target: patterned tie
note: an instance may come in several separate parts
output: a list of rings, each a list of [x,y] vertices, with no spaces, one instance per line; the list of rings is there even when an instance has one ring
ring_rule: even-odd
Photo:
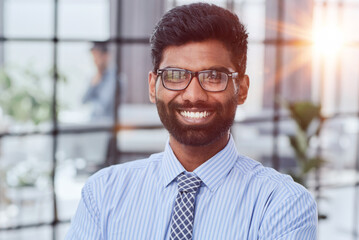
[[[202,181],[198,177],[193,174],[187,174],[182,173],[177,177],[178,187],[179,192],[177,196],[174,208],[172,219],[171,231],[170,240],[188,240],[192,239],[192,234],[194,214],[194,208],[196,193],[200,186]]]

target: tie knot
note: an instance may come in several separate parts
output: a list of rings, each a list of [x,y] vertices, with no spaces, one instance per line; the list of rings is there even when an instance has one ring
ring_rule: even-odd
[[[179,192],[197,192],[197,191],[201,184],[201,179],[193,174],[188,174],[182,173],[177,177],[178,187]]]

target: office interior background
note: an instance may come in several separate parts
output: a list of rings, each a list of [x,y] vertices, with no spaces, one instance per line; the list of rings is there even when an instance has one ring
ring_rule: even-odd
[[[138,159],[163,150],[169,135],[160,123],[155,106],[148,99],[147,75],[151,68],[149,37],[154,26],[164,12],[175,6],[195,2],[188,0],[0,0],[0,240],[36,239],[63,239],[79,201],[83,184],[92,173],[106,166]],[[359,240],[359,105],[359,32],[356,27],[359,16],[359,0],[215,0],[207,1],[234,11],[247,27],[249,38],[247,73],[250,77],[251,85],[247,102],[238,108],[235,123],[231,130],[239,151],[262,163],[301,180],[317,200],[319,213],[318,240]],[[96,70],[90,49],[93,41],[109,41],[110,67],[115,73],[112,115],[107,118],[92,118],[93,104],[82,101]],[[308,122],[306,126],[298,125],[298,118]],[[294,138],[303,145],[297,149]]]

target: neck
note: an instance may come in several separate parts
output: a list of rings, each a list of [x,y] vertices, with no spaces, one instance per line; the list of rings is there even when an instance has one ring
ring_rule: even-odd
[[[214,142],[204,146],[192,146],[183,144],[179,142],[172,136],[170,136],[170,144],[173,151],[177,158],[185,169],[190,172],[194,171],[198,167],[201,165],[220,151],[227,145],[229,138],[229,132],[219,139]]]

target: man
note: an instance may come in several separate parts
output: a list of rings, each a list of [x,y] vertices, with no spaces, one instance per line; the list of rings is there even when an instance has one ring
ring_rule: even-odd
[[[113,116],[115,97],[115,92],[116,74],[115,69],[110,67],[110,54],[108,50],[108,42],[102,42],[98,41],[93,43],[93,47],[91,49],[91,53],[96,69],[96,74],[91,78],[90,85],[83,97],[83,103],[91,103],[93,108],[91,118],[92,116],[92,120],[112,120]]]
[[[238,154],[229,130],[233,122],[237,105],[244,103],[248,93],[249,80],[245,73],[246,64],[247,36],[245,29],[236,16],[228,11],[213,5],[198,3],[175,8],[166,13],[155,28],[151,38],[151,45],[154,70],[149,73],[149,90],[150,100],[156,104],[160,118],[170,135],[169,140],[164,152],[152,155],[147,159],[115,166],[102,170],[89,179],[82,192],[82,198],[66,239],[259,239],[263,240],[274,239],[315,239],[317,220],[316,204],[308,192],[286,175],[281,174],[272,169],[263,167],[260,163]]]

